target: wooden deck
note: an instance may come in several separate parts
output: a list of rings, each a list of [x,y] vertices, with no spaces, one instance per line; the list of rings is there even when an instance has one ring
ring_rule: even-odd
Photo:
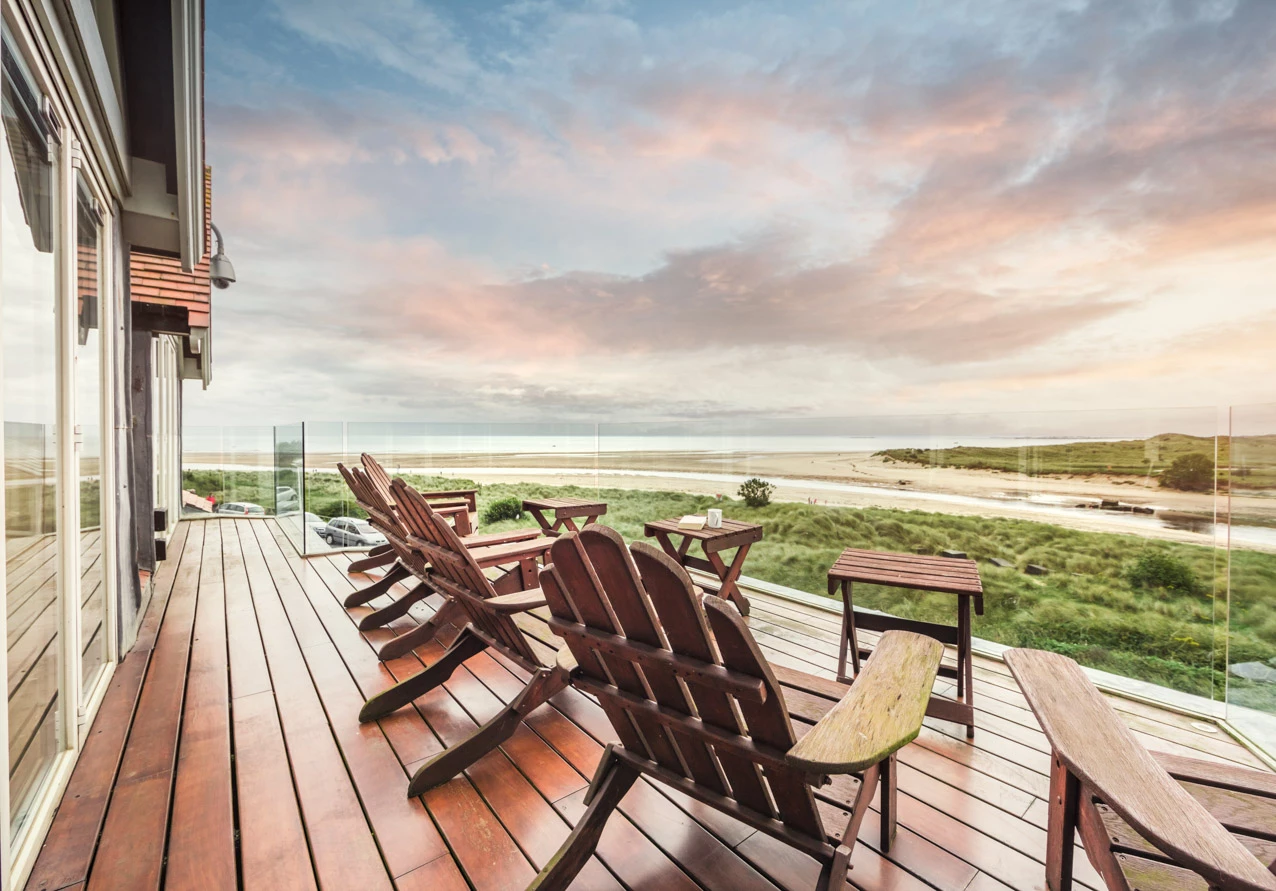
[[[344,554],[301,559],[273,520],[220,520],[183,522],[176,533],[134,651],[121,663],[27,887],[34,889],[236,889],[523,889],[583,812],[582,795],[611,729],[597,704],[570,689],[541,709],[503,746],[462,776],[416,800],[404,797],[408,776],[423,759],[469,732],[521,689],[519,670],[485,653],[475,657],[445,686],[377,724],[361,727],[355,717],[365,697],[416,671],[439,652],[437,644],[382,667],[372,645],[410,624],[361,635],[354,624],[366,608],[346,611],[339,600],[352,589]],[[900,753],[900,836],[889,857],[876,852],[876,816],[866,819],[853,861],[852,886],[863,889],[1000,891],[1043,888],[1048,757],[1045,741],[1007,669],[996,661],[976,659],[977,734],[969,744],[960,726],[929,720],[918,740]],[[814,862],[663,787],[639,781],[574,887],[586,889],[808,889],[814,884]],[[774,664],[833,677],[838,615],[753,593],[750,625]],[[1257,759],[1223,734],[1204,732],[1188,718],[1139,703],[1113,702],[1149,748],[1259,767]],[[833,704],[837,688],[830,680],[795,687],[785,691],[799,734]],[[824,807],[839,809],[836,784],[823,790]],[[1084,886],[1102,887],[1081,855]],[[530,620],[527,630],[549,641],[543,621]]]

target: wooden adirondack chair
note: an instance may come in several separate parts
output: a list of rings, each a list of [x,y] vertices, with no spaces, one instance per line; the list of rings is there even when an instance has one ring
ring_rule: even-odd
[[[369,516],[370,523],[385,535],[398,560],[394,569],[377,582],[346,597],[344,603],[349,608],[365,604],[383,593],[389,593],[397,582],[410,575],[418,580],[418,584],[389,605],[364,615],[359,622],[360,631],[383,626],[406,614],[415,603],[439,591],[432,579],[431,567],[406,540],[414,528],[405,523],[393,503],[385,500],[379,488],[373,485],[364,470],[338,464],[339,470]],[[481,568],[502,567],[504,572],[492,582],[494,589],[502,595],[535,586],[535,563],[547,551],[550,541],[542,538],[540,529],[524,529],[482,535],[476,534],[460,539],[466,547],[479,552],[478,562]],[[378,653],[383,662],[397,658],[433,638],[441,628],[446,627],[461,616],[458,606],[445,598],[445,602],[430,620],[383,644]],[[493,546],[524,543],[516,547],[492,550]]]
[[[338,462],[338,468],[360,507],[369,515],[373,525],[377,526],[377,516],[384,518],[395,514],[389,481],[382,466],[371,456],[365,453],[362,457],[364,468],[353,475],[350,469]],[[453,517],[455,527],[469,547],[480,546],[532,539],[542,535],[540,528],[532,528],[485,534],[462,531],[473,527],[467,520],[465,524],[456,527],[455,517],[463,515],[467,518],[474,507],[474,490],[453,490],[445,492],[420,493],[441,515]],[[350,595],[347,605],[352,606],[372,599],[409,576],[410,565],[402,558],[401,551],[390,541],[374,550],[383,557],[352,562],[348,568],[349,573],[362,572],[371,566],[385,565],[397,561],[401,564],[390,571],[390,578],[382,577],[371,587]],[[454,495],[469,495],[468,500],[455,501]],[[436,500],[441,496],[448,500],[441,502]]]
[[[464,489],[423,493],[426,498],[434,503],[446,516],[461,517],[458,528],[462,536],[473,532],[471,515],[477,511],[476,489]],[[368,556],[352,562],[347,571],[351,574],[362,573],[374,568],[392,564],[398,559],[393,546],[388,543],[371,548]],[[375,487],[387,498],[389,494],[390,477],[381,464],[371,454],[363,453],[360,460],[369,478],[369,484]],[[358,493],[354,493],[357,500],[366,513],[367,509]]]
[[[541,587],[552,612],[551,628],[567,641],[564,666],[574,663],[570,683],[599,699],[621,742],[607,746],[586,797],[587,810],[567,840],[529,888],[566,889],[594,850],[608,816],[640,774],[656,779],[808,854],[823,865],[817,888],[843,890],[855,838],[875,791],[881,787],[882,847],[888,850],[896,830],[895,752],[917,736],[944,648],[938,641],[907,632],[889,631],[846,696],[800,741],[796,741],[780,686],[734,604],[695,588],[685,570],[661,551],[641,541],[627,549],[617,532],[594,524],[579,533],[561,536],[551,548],[552,564],[541,571]],[[848,822],[840,836],[829,835],[812,791],[833,774],[858,775],[859,783]]]
[[[1276,891],[1276,774],[1173,756],[1151,755],[1139,742],[1074,661],[1060,654],[1015,648],[1004,656],[1053,748],[1046,865],[1047,883],[1051,891],[1069,891],[1073,885],[1074,836],[1079,832],[1088,858],[1110,889],[1150,891],[1213,889],[1220,891]]]
[[[406,543],[407,530],[403,526],[392,506],[385,502],[361,468],[349,468],[338,462],[338,468],[359,505],[368,515],[369,523],[386,537],[388,547],[395,561],[393,567],[374,583],[347,595],[343,603],[348,608],[362,605],[391,590],[393,586],[410,577],[417,577],[418,583],[390,607],[366,616],[360,623],[361,630],[378,627],[407,612],[413,604],[435,591],[428,578],[428,566]]]
[[[417,770],[409,785],[408,795],[417,795],[448,780],[509,737],[528,713],[567,686],[568,668],[559,665],[550,649],[541,655],[512,619],[515,614],[546,605],[539,589],[500,594],[480,567],[480,560],[493,553],[510,552],[529,543],[521,542],[471,550],[464,545],[453,529],[415,490],[396,478],[391,489],[405,523],[413,530],[407,541],[432,568],[433,583],[469,620],[443,654],[423,671],[368,699],[359,715],[362,723],[386,716],[446,681],[465,660],[490,647],[533,675],[524,689],[513,701],[467,739],[437,755]],[[547,538],[540,549],[543,556],[552,540]]]

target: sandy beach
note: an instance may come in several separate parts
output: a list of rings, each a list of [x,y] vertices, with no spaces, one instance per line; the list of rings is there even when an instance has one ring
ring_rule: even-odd
[[[1210,515],[1217,509],[1213,494],[1182,492],[1160,488],[1155,479],[1113,475],[1069,476],[1033,476],[995,471],[919,466],[890,462],[866,452],[657,452],[653,451],[567,454],[433,454],[428,456],[396,455],[395,462],[402,466],[424,466],[445,469],[500,468],[586,469],[764,477],[792,489],[782,480],[813,480],[889,489],[892,504],[913,490],[985,498],[1055,497],[1064,502],[1114,500],[1137,506]],[[1272,495],[1233,495],[1232,508],[1237,514],[1276,519],[1276,494]],[[796,500],[820,496],[813,489]],[[321,460],[337,461],[336,455]]]
[[[1208,493],[1181,492],[1159,488],[1154,479],[1112,475],[1074,476],[1033,476],[1006,472],[916,466],[886,461],[867,452],[793,452],[627,451],[623,452],[394,455],[387,465],[405,471],[427,470],[486,483],[515,482],[691,492],[697,494],[734,496],[738,477],[760,476],[776,484],[776,500],[847,506],[926,510],[942,513],[1037,520],[1089,531],[1133,532],[1163,539],[1203,543],[1214,540],[1208,526],[1209,517],[1226,515],[1227,499]],[[1276,523],[1276,498],[1262,493],[1232,496],[1231,508],[1237,518]],[[1102,500],[1156,510],[1159,517],[1175,517],[1175,529],[1153,521],[1131,529],[1131,515],[1096,509],[1077,509],[1077,504],[1099,504]],[[335,467],[338,455],[309,455],[309,467]]]
[[[734,496],[740,477],[759,476],[776,484],[775,500],[846,506],[925,510],[940,513],[1028,519],[1089,531],[1134,533],[1171,540],[1208,544],[1214,540],[1209,518],[1226,516],[1229,499],[1208,493],[1182,492],[1160,488],[1154,479],[1119,475],[1037,476],[997,471],[917,466],[883,460],[867,452],[591,451],[587,452],[396,454],[384,460],[391,472],[430,472],[488,483],[517,483],[682,491],[698,494]],[[1234,494],[1229,501],[1237,522],[1276,523],[1275,494]],[[1157,518],[1173,518],[1173,525],[1106,510],[1077,508],[1083,504],[1097,505],[1104,500],[1157,511]],[[334,469],[337,461],[357,461],[357,456],[308,453],[307,469]],[[221,455],[187,454],[187,466],[219,466]],[[270,466],[269,455],[264,457],[256,466]],[[1132,519],[1147,520],[1134,528]]]

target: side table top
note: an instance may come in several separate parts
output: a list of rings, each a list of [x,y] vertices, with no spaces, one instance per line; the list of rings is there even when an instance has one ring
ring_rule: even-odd
[[[573,512],[571,516],[588,516],[605,514],[607,510],[607,502],[576,498],[535,498],[522,500],[524,509],[552,510],[558,513],[564,513]]]
[[[837,559],[828,573],[830,579],[877,584],[889,586],[975,596],[982,600],[982,582],[974,559],[873,551],[848,547]]]
[[[676,534],[704,542],[705,546],[713,550],[719,550],[762,541],[763,536],[763,525],[724,518],[720,528],[685,529],[679,527],[680,518],[671,518],[645,523],[644,534],[649,537],[654,536],[659,533]]]

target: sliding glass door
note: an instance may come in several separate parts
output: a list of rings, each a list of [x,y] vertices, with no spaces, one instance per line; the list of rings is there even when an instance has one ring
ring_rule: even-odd
[[[74,759],[86,723],[106,686],[115,641],[110,532],[110,345],[103,336],[113,315],[107,295],[110,220],[91,161],[75,134],[74,120],[50,99],[51,74],[33,61],[40,58],[10,19],[5,21],[1,53],[4,139],[0,141],[0,347],[2,351],[3,449],[8,786],[11,851],[38,835]]]
[[[59,377],[58,373],[59,149],[32,78],[6,29],[3,48],[3,121],[5,136],[0,152],[0,257],[0,326],[3,330],[4,468],[6,571],[9,814],[15,839],[21,835],[37,802],[46,776],[66,742],[59,700],[61,647],[59,519],[57,481],[59,477],[58,436]]]

